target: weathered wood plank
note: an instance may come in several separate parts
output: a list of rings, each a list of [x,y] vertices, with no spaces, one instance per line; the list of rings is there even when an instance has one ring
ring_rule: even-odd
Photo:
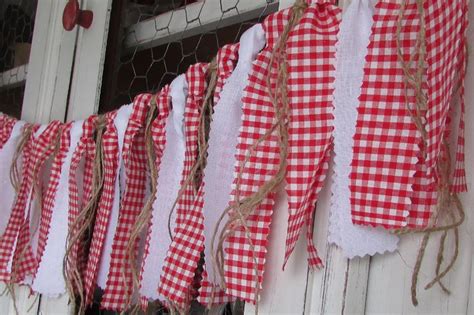
[[[285,271],[282,271],[283,260],[284,261],[286,233],[288,221],[288,202],[285,191],[280,188],[275,205],[266,261],[266,270],[264,274],[263,290],[261,293],[261,299],[258,310],[259,314],[292,313],[298,313],[302,314],[304,310],[307,275],[306,250],[304,237],[300,237],[292,256],[285,267]],[[246,303],[245,310],[246,315],[255,313],[255,306]]]

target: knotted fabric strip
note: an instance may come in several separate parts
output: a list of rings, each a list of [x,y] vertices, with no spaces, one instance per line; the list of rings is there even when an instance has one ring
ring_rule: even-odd
[[[0,113],[0,149],[2,149],[5,144],[9,139],[11,135],[14,126],[17,122],[17,120],[16,119],[2,113]]]
[[[225,294],[224,288],[220,287],[214,267],[216,263],[213,259],[212,240],[214,229],[224,209],[228,206],[232,189],[233,175],[235,164],[235,149],[241,125],[242,109],[242,99],[243,90],[248,83],[248,74],[251,69],[252,63],[258,53],[265,44],[264,32],[261,25],[257,24],[245,32],[240,39],[240,45],[224,46],[220,52],[228,58],[218,58],[218,64],[227,59],[227,64],[232,64],[232,68],[228,69],[220,68],[218,81],[216,87],[223,85],[219,97],[214,99],[216,103],[212,121],[210,127],[208,156],[204,179],[203,206],[205,246],[205,261],[198,301],[207,306],[226,303],[235,299]],[[221,81],[221,73],[229,77],[225,83]],[[229,53],[223,51],[226,47],[233,48]],[[236,61],[238,55],[237,66],[233,70],[233,65]]]
[[[126,174],[125,190],[122,197],[119,214],[119,217],[112,247],[111,259],[109,271],[101,305],[101,307],[110,310],[121,311],[125,309],[132,292],[132,275],[128,264],[127,251],[127,246],[130,236],[132,228],[145,202],[146,180],[146,157],[144,137],[144,125],[152,94],[141,94],[135,97],[132,112],[125,135],[123,151],[123,161]]]
[[[72,157],[69,173],[69,208],[68,225],[67,248],[63,264],[63,270],[66,281],[66,286],[70,295],[73,296],[78,293],[83,294],[81,286],[86,260],[85,253],[87,252],[81,239],[77,239],[75,236],[83,223],[80,219],[80,215],[85,205],[91,200],[94,162],[96,153],[94,136],[98,116],[92,115],[84,121],[82,135]]]
[[[272,51],[289,18],[291,10],[287,9],[278,12],[267,17],[262,24],[267,42],[266,46],[257,56],[248,77],[248,84],[244,90],[242,100],[242,126],[240,130],[235,158],[237,162],[234,171],[234,178],[232,194],[232,203],[256,193],[261,185],[269,181],[277,173],[280,160],[280,152],[277,132],[271,132],[276,117],[274,107],[268,94],[267,77],[270,76],[271,82],[275,82],[277,74],[275,62],[270,66]],[[257,299],[256,292],[260,290],[263,277],[267,247],[274,202],[275,192],[269,192],[246,219],[246,227],[239,222],[228,236],[224,244],[224,274],[226,293],[233,296],[249,302],[255,303]],[[252,150],[255,143],[269,131],[270,135]],[[241,172],[241,181],[236,182]],[[246,156],[251,153],[246,162]]]
[[[289,75],[288,82],[288,95],[290,103],[288,164],[286,179],[287,183],[286,190],[288,195],[289,213],[284,266],[294,249],[302,227],[306,222],[307,236],[308,261],[311,268],[321,267],[322,263],[313,244],[313,221],[317,196],[323,185],[328,169],[328,161],[332,147],[333,115],[333,98],[335,67],[335,56],[337,37],[341,15],[341,10],[336,6],[328,2],[311,5],[307,8],[300,21],[290,33],[287,44],[288,68]]]
[[[168,104],[172,109],[168,116],[165,127],[161,160],[158,171],[157,187],[156,198],[153,204],[152,216],[149,229],[149,240],[146,240],[152,245],[147,248],[141,275],[141,282],[140,293],[142,305],[145,309],[149,300],[165,300],[162,296],[158,294],[158,287],[168,249],[172,241],[171,234],[174,230],[177,224],[176,219],[176,212],[173,211],[170,217],[170,212],[179,193],[182,173],[184,168],[185,152],[184,119],[184,114],[188,90],[185,74],[182,74],[173,80],[168,91]],[[163,106],[165,94],[156,99]]]
[[[232,72],[237,59],[238,48],[238,44],[231,44],[223,47],[218,52],[215,61],[217,69],[215,69],[215,74],[210,73],[208,74],[209,80],[208,90],[206,92],[206,98],[209,98],[210,106],[215,106],[219,100],[222,89],[228,77]],[[200,175],[202,180],[193,205],[193,210],[196,214],[196,219],[198,216],[204,220],[203,211],[205,188],[205,170],[209,167],[205,165],[204,173]],[[197,237],[200,233],[199,240],[204,240],[204,222],[203,225],[197,225],[195,231]],[[200,270],[197,270],[195,285],[195,288],[200,287],[199,280],[203,276]],[[204,249],[204,242],[200,241],[198,249],[201,253]],[[212,75],[215,75],[215,85],[213,86],[211,81],[213,80]],[[201,118],[207,120],[208,118],[204,112]],[[210,110],[212,115],[213,108],[206,108],[201,111]],[[211,126],[213,118],[212,118],[208,128],[212,130]],[[205,153],[204,159],[208,158],[208,152]],[[198,266],[199,258],[195,263],[196,267]],[[220,87],[216,94],[215,88]],[[208,164],[207,160],[205,160],[204,165]],[[214,93],[213,97],[211,97],[212,93]],[[224,132],[224,130],[220,130],[220,132]],[[203,150],[207,150],[207,148],[203,148]],[[194,290],[192,295],[195,295]],[[211,137],[209,133],[209,138]],[[212,167],[216,166],[208,166]]]
[[[42,196],[41,172],[44,164],[58,148],[58,141],[63,125],[58,121],[53,121],[44,128],[40,128],[33,137],[31,145],[27,146],[31,151],[30,156],[25,167],[25,174],[21,181],[20,188],[12,213],[11,222],[13,222],[13,216],[17,215],[22,217],[16,246],[14,253],[12,267],[12,277],[11,281],[19,283],[25,280],[25,275],[32,276],[36,270],[37,260],[36,251],[33,250],[33,239],[35,231],[30,230],[39,224],[39,222],[33,222],[35,217],[41,215],[42,201],[37,198]],[[39,207],[39,209],[34,209],[33,200]],[[57,173],[50,175],[57,176]]]
[[[404,71],[398,58],[397,39],[399,37],[400,52],[406,61],[413,57],[413,67],[417,64],[416,56],[412,55],[417,39],[420,21],[416,4],[412,1],[405,6],[405,12],[399,21],[401,5],[393,2],[377,2],[364,73],[354,139],[352,167],[350,179],[352,219],[355,224],[378,226],[397,229],[407,226],[409,211],[412,207],[413,184],[420,152],[421,135],[412,119],[409,109],[416,103],[414,92],[405,87],[404,79]]]
[[[64,160],[69,150],[70,144],[70,134],[72,123],[68,123],[63,126],[59,136],[59,145],[56,149],[56,151],[52,161],[50,174],[47,174],[49,179],[46,190],[42,199],[42,201],[38,243],[37,248],[37,263],[35,267],[33,284],[36,282],[36,275],[41,264],[44,251],[49,237],[53,212],[57,197],[58,187],[62,174],[66,173],[63,169]],[[67,232],[67,221],[66,224],[60,228]],[[47,253],[50,255],[56,255],[60,253]],[[63,212],[68,212],[62,209]],[[47,260],[50,257],[46,257]]]
[[[159,294],[180,308],[187,308],[191,300],[193,282],[198,262],[201,256],[202,246],[204,240],[202,235],[203,221],[202,212],[193,208],[201,184],[189,178],[198,155],[198,134],[203,97],[207,87],[206,78],[208,64],[198,63],[189,67],[186,73],[186,80],[188,84],[188,96],[185,110],[184,119],[186,146],[185,161],[180,190],[176,204],[177,222],[172,241],[165,260],[159,286]]]
[[[155,103],[156,101],[156,118],[151,122],[150,131],[152,139],[154,151],[149,157],[153,160],[148,162],[151,168],[150,163],[154,163],[155,170],[150,170],[150,180],[156,182],[147,201],[147,207],[150,209],[143,209],[150,212],[144,218],[142,225],[145,225],[145,231],[146,235],[144,247],[144,252],[139,276],[140,290],[142,282],[150,280],[144,277],[145,267],[149,262],[147,261],[152,247],[159,247],[158,242],[167,242],[163,239],[153,239],[153,244],[152,241],[153,230],[158,229],[162,229],[167,231],[166,220],[159,222],[153,220],[155,214],[154,209],[154,205],[159,195],[157,195],[159,182],[158,178],[160,173],[162,159],[168,138],[166,126],[170,122],[168,118],[170,113],[170,87],[166,84],[156,96]],[[153,291],[157,292],[159,277],[153,276],[155,280],[153,286]],[[159,276],[160,273],[155,264],[153,272]],[[156,178],[152,178],[155,173]]]
[[[113,203],[108,224],[100,261],[97,279],[97,283],[100,288],[104,289],[106,285],[107,277],[110,265],[112,246],[115,233],[118,221],[121,198],[125,185],[126,180],[122,156],[124,139],[129,119],[133,109],[133,103],[131,104],[125,105],[118,109],[114,121],[114,125],[117,132],[118,146],[118,157],[115,182]]]
[[[66,252],[66,240],[68,232],[69,187],[68,178],[73,154],[76,149],[83,132],[83,125],[84,121],[71,122],[71,126],[66,125],[67,131],[61,135],[61,151],[67,147],[67,151],[63,159],[59,157],[62,153],[57,155],[53,163],[53,169],[60,163],[59,176],[59,182],[51,181],[46,195],[52,194],[44,200],[47,206],[46,200],[52,199],[51,215],[49,225],[42,255],[36,271],[32,286],[34,291],[50,297],[57,297],[61,294],[65,293],[65,280],[62,272],[57,271],[62,270],[64,257]],[[45,206],[43,212],[47,211]],[[53,189],[55,184],[56,189]]]
[[[446,127],[446,120],[452,99],[453,91],[456,86],[457,67],[458,59],[464,49],[463,31],[466,22],[463,18],[467,11],[467,1],[452,1],[448,2],[439,0],[424,1],[426,31],[427,55],[426,60],[428,68],[427,74],[428,88],[428,110],[426,114],[427,124],[427,155],[426,162],[428,169],[428,175],[434,173],[431,179],[436,181],[436,164],[441,151],[442,136]]]
[[[11,177],[11,173],[12,160],[15,156],[15,152],[18,156],[17,162],[17,171],[22,174],[23,152],[16,152],[20,141],[24,138],[24,134],[25,128],[30,128],[24,122],[16,120],[5,115],[1,115],[0,118],[3,124],[0,129],[2,145],[0,149],[0,183],[2,184],[2,188],[0,191],[1,208],[0,229],[0,235],[4,234],[11,216],[17,193],[17,188]],[[4,281],[8,279],[10,268],[0,270],[0,279],[4,280]],[[2,257],[0,259],[6,259],[11,262],[11,257]]]
[[[95,220],[86,268],[84,274],[84,283],[85,305],[90,305],[96,285],[98,270],[107,229],[115,193],[115,185],[118,160],[118,150],[119,152],[117,131],[114,122],[117,112],[113,111],[105,114],[105,130],[102,136],[102,150],[103,154],[102,158],[103,168],[103,184],[99,201],[97,207]]]

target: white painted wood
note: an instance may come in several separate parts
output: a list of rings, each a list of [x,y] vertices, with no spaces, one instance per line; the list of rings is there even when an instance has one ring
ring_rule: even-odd
[[[7,291],[6,286],[3,282],[0,282],[0,311],[5,312],[8,310],[9,310],[11,299]]]
[[[266,269],[264,275],[263,289],[261,293],[261,300],[258,306],[258,314],[293,313],[303,314],[304,310],[306,285],[308,269],[306,262],[307,257],[305,248],[306,242],[305,236],[299,239],[294,253],[286,265],[284,273],[282,270],[284,259],[285,247],[284,247],[288,222],[288,201],[284,187],[278,191],[275,203],[274,211],[269,240],[268,252],[266,258]],[[254,314],[256,309],[252,304],[246,304],[245,309],[245,314]]]
[[[268,4],[266,0],[205,0],[193,3],[177,10],[165,13],[151,19],[145,20],[131,26],[126,32],[127,36],[124,44],[126,49],[134,49],[138,46],[141,49],[152,47],[175,40],[184,38],[214,30],[218,27],[224,27],[236,23],[259,17],[262,13],[262,9],[268,5],[270,10],[276,10],[278,3]]]
[[[94,16],[92,24],[89,29],[80,28],[78,32],[78,36],[74,67],[70,92],[69,105],[67,113],[67,121],[85,118],[92,114],[97,112],[98,108],[102,83],[102,78],[109,26],[109,22],[112,0],[83,0],[81,9],[93,11]]]
[[[19,86],[25,82],[27,73],[28,66],[27,64],[25,65],[19,66],[4,72],[0,73],[0,90],[2,89],[9,88],[13,88]]]
[[[62,12],[67,0],[40,0],[37,7],[31,52],[30,57],[22,111],[22,119],[29,121],[45,123],[55,119],[64,120],[65,116],[69,84],[74,53],[74,48],[76,37],[76,32],[65,32],[62,25]]]
[[[9,304],[9,308],[8,313],[10,315],[36,315],[38,311],[39,304],[40,298],[39,294],[31,294],[28,288],[24,287],[20,287],[15,285],[16,308],[15,310],[15,305],[12,300]]]

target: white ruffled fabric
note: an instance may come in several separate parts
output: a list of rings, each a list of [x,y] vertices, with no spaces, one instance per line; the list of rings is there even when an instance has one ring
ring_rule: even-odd
[[[241,126],[242,108],[242,93],[248,82],[247,78],[257,54],[266,44],[265,35],[261,24],[256,24],[242,35],[240,40],[239,57],[236,67],[225,84],[221,93],[219,102],[217,102],[210,127],[209,144],[207,166],[204,171],[204,203],[203,210],[204,222],[206,269],[209,281],[215,282],[215,275],[211,263],[211,242],[215,227],[222,213],[229,204],[234,176],[234,168],[236,163],[235,154],[235,149],[238,143],[239,130]]]
[[[103,250],[99,266],[97,281],[98,286],[103,289],[105,288],[110,265],[113,240],[118,222],[121,194],[124,190],[125,182],[125,172],[122,157],[122,153],[125,133],[127,128],[129,119],[133,109],[133,104],[129,104],[121,107],[117,112],[114,122],[117,132],[119,153],[118,151],[118,161],[117,165],[118,169],[114,189],[114,198],[112,208],[109,219],[106,236],[104,241]]]
[[[337,64],[336,68],[334,102],[334,168],[330,214],[329,241],[339,246],[347,258],[359,257],[394,251],[397,247],[399,238],[384,229],[353,225],[351,217],[350,180],[351,163],[353,156],[353,137],[355,133],[358,105],[364,73],[365,59],[373,21],[372,17],[376,0],[353,0],[344,15],[341,23],[338,38],[336,57]]]
[[[152,215],[149,252],[144,263],[140,291],[140,295],[149,299],[163,299],[158,293],[158,285],[162,271],[165,258],[169,247],[171,243],[168,226],[169,213],[174,203],[180,188],[180,181],[184,167],[185,149],[184,126],[184,115],[186,100],[188,92],[188,87],[184,73],[175,79],[170,86],[170,91],[172,106],[172,110],[167,118],[166,127],[166,140],[157,180],[157,189],[156,198],[153,204]],[[170,221],[170,230],[175,231],[176,211],[174,211]]]
[[[77,121],[72,124],[70,132],[70,146],[63,162],[54,205],[52,211],[52,215],[48,237],[42,258],[32,285],[34,291],[49,297],[57,297],[65,292],[65,282],[62,272],[63,264],[63,260],[66,250],[66,242],[68,230],[68,219],[69,197],[68,199],[69,185],[68,180],[70,167],[73,154],[82,135],[83,129],[83,121]]]

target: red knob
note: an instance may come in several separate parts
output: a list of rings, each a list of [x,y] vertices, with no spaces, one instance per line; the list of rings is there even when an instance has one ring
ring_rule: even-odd
[[[65,30],[70,31],[73,29],[76,24],[81,26],[87,29],[91,26],[93,18],[93,12],[89,10],[80,10],[79,6],[79,2],[76,0],[70,0],[66,5],[64,9],[63,16],[63,26]]]

